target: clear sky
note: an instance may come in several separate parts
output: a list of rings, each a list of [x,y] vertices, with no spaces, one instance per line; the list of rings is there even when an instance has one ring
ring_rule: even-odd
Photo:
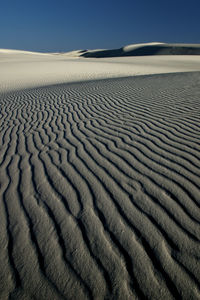
[[[68,51],[76,49],[117,48],[128,44],[157,41],[162,42],[167,42],[200,43],[200,0],[169,0],[165,1],[159,0],[104,0],[100,1],[92,0],[54,0],[0,0],[0,48],[20,49],[36,51]]]

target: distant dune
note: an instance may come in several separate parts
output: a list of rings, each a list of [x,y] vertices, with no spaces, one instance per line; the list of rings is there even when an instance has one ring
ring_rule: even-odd
[[[191,55],[90,58],[78,57],[81,51],[65,54],[43,54],[9,50],[1,50],[0,55],[0,300],[177,300],[200,300],[200,99],[200,56]],[[134,50],[132,46],[126,46],[123,51],[129,53]]]
[[[151,50],[158,46],[161,52],[161,48],[169,50],[167,44],[155,43],[144,44],[130,45],[117,50],[79,50],[62,53],[42,53],[18,50],[0,49],[0,92],[18,90],[27,88],[43,86],[55,84],[85,81],[96,79],[114,78],[150,74],[182,72],[200,71],[200,55],[151,55]],[[147,56],[132,56],[133,53],[141,53],[141,49],[146,49]],[[192,48],[199,50],[197,45]]]
[[[145,43],[143,44],[135,44],[123,47],[123,48],[108,50],[86,50],[82,53],[79,54],[83,57],[93,57],[97,58],[110,57],[134,56],[138,56],[159,55],[200,55],[200,44],[178,44],[156,43]]]

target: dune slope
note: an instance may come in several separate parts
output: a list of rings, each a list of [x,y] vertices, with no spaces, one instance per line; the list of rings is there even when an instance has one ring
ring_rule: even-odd
[[[1,93],[0,98],[0,248],[0,299],[144,299],[199,299],[200,269],[199,259],[200,253],[200,131],[199,127],[200,117],[200,72],[192,73],[157,75],[105,80],[38,88],[7,93]]]
[[[82,52],[84,53],[80,53],[80,56],[88,58],[94,57],[96,58],[111,57],[138,56],[161,55],[200,55],[200,44],[184,44],[178,43],[180,44],[159,43],[154,42],[154,43],[133,44],[117,49],[108,49],[90,50],[86,50]]]
[[[79,57],[80,53],[75,52],[51,54],[43,53],[35,53],[23,51],[0,49],[0,92],[5,92],[55,84],[74,82],[88,81],[96,79],[114,78],[138,75],[178,72],[200,71],[200,56],[196,55],[181,55],[139,56],[117,57],[95,58],[89,58]],[[131,45],[123,48],[128,52],[134,47]]]

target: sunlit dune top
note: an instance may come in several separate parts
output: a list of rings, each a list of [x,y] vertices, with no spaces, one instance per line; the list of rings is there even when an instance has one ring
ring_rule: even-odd
[[[166,45],[166,43],[156,42],[152,42],[150,43],[145,43],[131,44],[123,47],[123,51],[129,51],[140,48],[141,47],[150,46],[165,45]]]

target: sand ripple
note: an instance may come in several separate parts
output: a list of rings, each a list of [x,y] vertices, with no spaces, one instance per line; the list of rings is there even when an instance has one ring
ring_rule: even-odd
[[[200,269],[200,132],[200,73],[190,73],[158,75],[96,81],[84,83],[52,86],[0,95],[0,142],[0,240],[0,299],[7,299],[173,299],[199,299]]]

